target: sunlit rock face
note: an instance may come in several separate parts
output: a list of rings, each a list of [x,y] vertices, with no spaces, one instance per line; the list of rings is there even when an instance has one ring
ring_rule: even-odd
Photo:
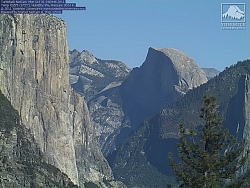
[[[68,49],[66,39],[66,26],[65,22],[58,18],[48,15],[2,15],[0,17],[0,89],[4,95],[8,98],[15,109],[18,110],[22,122],[30,131],[34,136],[36,142],[43,153],[47,162],[59,168],[62,172],[66,173],[73,182],[77,184],[83,185],[84,181],[100,181],[104,178],[109,179],[113,179],[111,171],[106,161],[103,157],[98,147],[94,138],[93,129],[90,119],[88,109],[86,104],[80,95],[74,92],[71,87],[69,81]]]

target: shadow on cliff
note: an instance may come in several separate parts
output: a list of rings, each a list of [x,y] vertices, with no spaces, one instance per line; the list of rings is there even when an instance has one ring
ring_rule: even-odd
[[[149,163],[155,167],[158,171],[167,176],[174,176],[175,174],[170,165],[170,161],[168,157],[168,153],[171,152],[172,152],[176,162],[178,162],[180,160],[178,156],[177,145],[177,144],[179,141],[179,139],[170,138],[166,139],[160,139],[162,138],[152,136],[147,142],[144,147],[147,158]]]
[[[223,127],[228,129],[229,130],[229,134],[234,136],[239,140],[241,140],[243,136],[243,134],[245,123],[245,117],[244,113],[245,105],[245,76],[242,76],[239,81],[238,86],[238,90],[236,94],[231,98],[229,102],[225,119],[223,122]]]
[[[160,138],[159,126],[157,122],[151,122],[150,131],[150,135],[144,146],[144,150],[146,154],[148,160],[150,164],[154,166],[157,170],[164,174],[168,176],[174,175],[174,172],[170,166],[168,156],[167,156],[169,152],[172,152],[176,162],[177,162],[181,159],[178,157],[177,144],[180,140],[172,138],[164,139]],[[245,98],[246,90],[245,81],[246,77],[242,76],[239,80],[238,85],[238,90],[236,94],[232,96],[228,104],[226,115],[223,122],[223,128],[227,128],[229,131],[229,135],[235,136],[239,141],[242,139],[244,130],[245,122],[245,116],[244,112],[246,103]],[[197,130],[201,130],[201,126],[197,126]]]
[[[169,138],[165,139],[161,138],[160,133],[160,125],[157,119],[158,118],[153,118],[150,123],[149,129],[148,134],[149,132],[148,138],[143,147],[144,150],[147,158],[147,161],[158,170],[158,171],[167,176],[174,176],[175,174],[170,165],[170,160],[168,156],[169,152],[173,153],[173,155],[175,159],[176,162],[180,161],[179,157],[178,156],[177,143],[179,143],[179,139],[173,138]]]

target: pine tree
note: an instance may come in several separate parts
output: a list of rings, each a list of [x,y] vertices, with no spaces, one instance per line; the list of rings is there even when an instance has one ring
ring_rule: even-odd
[[[228,129],[222,129],[222,125],[221,120],[217,117],[216,108],[217,106],[215,97],[209,97],[203,96],[203,106],[201,109],[200,118],[204,119],[204,125],[200,131],[196,134],[194,130],[190,130],[188,135],[184,125],[180,125],[179,129],[180,133],[180,141],[178,144],[178,150],[181,161],[177,164],[174,160],[172,154],[170,154],[170,163],[176,174],[177,180],[181,187],[192,188],[230,188],[243,187],[249,184],[248,183],[250,178],[250,170],[246,167],[249,159],[248,150],[244,146],[245,141],[243,139],[241,146],[233,136],[228,136]]]

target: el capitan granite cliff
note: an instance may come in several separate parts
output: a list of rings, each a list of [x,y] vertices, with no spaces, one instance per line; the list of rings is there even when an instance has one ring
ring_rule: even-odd
[[[84,182],[88,181],[97,182],[102,182],[103,178],[111,182],[113,178],[111,170],[107,162],[103,157],[96,142],[92,124],[91,124],[87,105],[79,95],[73,91],[69,83],[68,49],[66,39],[66,26],[65,22],[58,18],[48,15],[0,15],[0,89],[20,115],[22,124],[30,131],[42,152],[47,163],[54,165],[67,175],[74,183],[84,187]]]
[[[34,138],[28,129],[20,123],[20,118],[17,111],[11,106],[10,102],[6,99],[0,91],[0,188],[10,187],[17,188],[26,187],[30,187],[37,188],[35,187],[66,188],[77,188],[78,186],[74,185],[70,180],[67,175],[63,174],[59,169],[52,165],[50,165],[44,162],[44,157],[42,153],[34,140]]]

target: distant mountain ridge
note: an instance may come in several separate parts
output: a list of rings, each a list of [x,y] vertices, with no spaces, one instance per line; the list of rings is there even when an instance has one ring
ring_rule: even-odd
[[[220,71],[216,70],[218,69],[212,68],[202,68],[202,69],[206,75],[207,79],[209,80],[218,75],[219,75]]]
[[[125,66],[119,63],[119,67],[112,68],[115,62],[97,59],[90,53],[86,51],[80,53],[76,51],[70,53],[74,57],[78,57],[77,62],[73,57],[71,60],[70,74],[78,77],[78,81],[72,84],[73,88],[84,96],[88,98],[88,105],[94,124],[96,133],[102,148],[102,152],[106,156],[116,149],[122,142],[132,131],[136,130],[138,125],[143,122],[146,117],[153,115],[168,104],[174,101],[185,94],[190,89],[206,82],[207,80],[205,74],[195,63],[192,59],[182,52],[175,49],[165,49],[149,48],[146,60],[140,68],[135,68],[130,72]],[[86,73],[81,73],[79,66],[83,67],[87,67],[92,70],[97,70],[97,64],[99,63],[98,69],[102,69],[100,62],[105,62],[104,71],[97,71],[101,74],[92,75],[90,78]],[[105,79],[108,81],[100,87],[98,91],[92,89],[95,84]],[[123,76],[112,76],[110,72],[121,72]],[[90,81],[88,84],[86,80],[87,77]],[[84,87],[88,88],[86,90],[82,89]],[[106,75],[103,78],[101,75]],[[87,60],[91,61],[89,64]]]
[[[126,65],[119,61],[111,60],[103,60],[95,58],[93,54],[92,54],[86,50],[80,52],[75,49],[69,52],[69,57],[70,65],[69,70],[70,78],[70,82],[73,88],[80,93],[82,93],[87,102],[94,96],[100,92],[107,87],[111,87],[122,84],[120,83],[125,80],[131,71]]]
[[[249,76],[250,72],[250,60],[246,60],[238,63],[226,69],[217,76],[204,84],[187,92],[185,96],[170,104],[160,111],[153,117],[148,119],[132,134],[124,141],[113,156],[109,156],[108,160],[113,170],[115,177],[125,183],[128,187],[132,186],[139,187],[165,187],[169,183],[175,184],[174,175],[169,164],[167,156],[168,152],[173,152],[176,158],[178,155],[176,145],[178,141],[178,126],[181,122],[185,125],[186,129],[193,128],[204,123],[199,117],[200,110],[202,103],[202,95],[215,96],[217,99],[219,117],[222,118],[224,126],[229,129],[230,133],[241,139],[243,135],[249,140],[249,132],[250,122],[248,117],[250,113],[250,103],[249,98],[250,80]]]

